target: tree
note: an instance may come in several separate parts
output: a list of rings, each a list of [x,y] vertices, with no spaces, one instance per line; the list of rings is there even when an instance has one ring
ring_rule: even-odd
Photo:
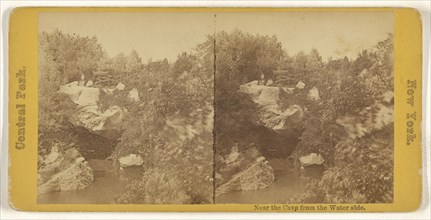
[[[204,63],[210,63],[211,56],[206,56],[206,52],[202,50],[206,47],[199,47],[196,54],[181,53],[172,66],[166,59],[155,61],[150,61],[144,65],[140,75],[133,79],[137,82],[135,85],[144,102],[138,104],[130,102],[129,115],[125,120],[125,128],[115,152],[116,156],[122,156],[132,152],[137,153],[147,160],[143,162],[146,169],[141,179],[128,184],[126,193],[117,196],[117,201],[123,203],[210,203],[212,198],[212,183],[211,179],[212,171],[212,124],[211,120],[212,116],[213,90],[213,71]],[[181,132],[187,132],[192,131],[193,135],[186,139]]]
[[[125,75],[127,68],[128,60],[127,56],[123,53],[120,53],[113,57],[112,62],[112,66],[108,67],[110,68],[115,72],[118,74],[123,75]]]
[[[281,46],[281,44],[275,36],[267,36],[253,35],[236,30],[229,33],[223,31],[216,34],[216,42],[215,49],[216,53],[215,68],[215,114],[218,116],[215,118],[216,148],[216,152],[221,154],[229,151],[234,142],[240,143],[247,148],[249,143],[253,142],[253,138],[243,135],[248,133],[251,137],[252,132],[257,126],[257,105],[251,100],[249,96],[238,91],[240,85],[251,81],[260,79],[262,74],[267,79],[272,78],[272,72],[277,69],[279,64],[285,53]],[[205,43],[207,54],[213,54],[214,48],[214,39],[210,36]]]
[[[95,37],[84,37],[77,35],[65,34],[58,29],[50,33],[45,32],[39,33],[39,112],[39,124],[38,122],[39,131],[40,149],[47,148],[42,144],[52,137],[66,142],[70,141],[72,133],[69,129],[70,124],[65,120],[66,116],[74,115],[74,112],[70,112],[74,103],[69,99],[56,93],[63,84],[78,80],[83,76],[86,78],[90,78],[94,70],[98,68],[97,65],[104,53],[102,48]]]
[[[330,59],[316,79],[319,86],[319,90],[324,89],[321,102],[317,105],[309,105],[303,124],[303,130],[295,155],[299,156],[314,152],[322,154],[325,159],[325,171],[321,180],[305,180],[306,190],[290,202],[309,203],[374,203],[391,202],[393,198],[393,125],[390,112],[393,111],[393,103],[389,103],[382,98],[382,94],[393,92],[393,63],[391,59],[394,53],[390,34],[388,38],[376,44],[377,51],[362,51],[351,63],[347,58],[334,60]],[[348,125],[364,135],[353,139],[349,129],[342,128],[343,133],[339,131],[340,126],[344,126],[345,122],[340,124],[340,121],[349,121]],[[376,129],[373,123],[381,121],[383,117],[387,124]]]
[[[134,50],[132,50],[129,55],[128,54],[127,61],[125,67],[125,72],[130,75],[136,75],[136,73],[141,71],[142,67],[142,61],[138,53]]]
[[[186,52],[184,52],[179,55],[178,55],[177,59],[173,65],[173,71],[174,75],[178,76],[184,73],[188,73],[191,71],[195,64],[197,59],[194,55],[189,54]]]
[[[41,35],[41,40],[42,50],[44,50],[44,58],[51,61],[51,63],[57,71],[62,84],[63,84],[80,79],[82,75],[87,78],[91,78],[93,71],[97,69],[97,65],[103,54],[104,53],[101,46],[97,41],[97,37],[83,37],[76,35],[65,34],[58,30],[53,31],[55,32],[49,33],[43,32]]]
[[[393,91],[394,87],[393,77],[394,71],[393,66],[394,60],[394,56],[393,35],[389,33],[385,40],[379,41],[375,47],[377,49],[375,53],[375,58],[373,64],[369,69],[369,74],[365,74],[363,78],[365,78],[368,87],[371,93],[377,96],[381,95],[384,91],[389,90]]]
[[[222,81],[238,85],[246,83],[250,81],[260,79],[261,75],[265,75],[265,78],[271,78],[273,70],[277,69],[277,67],[284,53],[281,44],[275,36],[270,37],[266,36],[253,35],[244,33],[238,30],[229,33],[223,31],[216,34],[216,47],[217,59],[216,68],[217,66],[216,80],[220,82]]]

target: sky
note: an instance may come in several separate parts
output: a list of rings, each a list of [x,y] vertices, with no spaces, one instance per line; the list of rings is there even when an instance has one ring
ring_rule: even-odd
[[[388,33],[393,33],[393,14],[389,12],[221,12],[217,12],[216,22],[214,24],[214,13],[210,12],[86,12],[80,13],[72,12],[68,13],[40,13],[39,18],[39,32],[45,31],[50,32],[57,29],[67,33],[85,36],[96,36],[109,56],[114,56],[121,52],[127,54],[134,49],[138,52],[144,61],[151,59],[156,60],[166,58],[170,61],[174,61],[179,53],[190,51],[198,45],[206,40],[206,36],[213,34],[215,24],[217,31],[231,31],[237,29],[253,34],[268,35],[276,35],[279,40],[290,55],[294,55],[301,50],[307,52],[314,48],[318,50],[323,59],[338,58],[346,56],[352,59],[363,49],[370,49],[379,41],[385,39]]]

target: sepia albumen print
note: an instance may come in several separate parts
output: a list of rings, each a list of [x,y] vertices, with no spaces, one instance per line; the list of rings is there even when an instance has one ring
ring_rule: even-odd
[[[208,204],[365,203],[391,203],[393,199],[393,110],[393,14],[389,12],[161,12],[39,13],[39,132],[37,180],[38,204]]]

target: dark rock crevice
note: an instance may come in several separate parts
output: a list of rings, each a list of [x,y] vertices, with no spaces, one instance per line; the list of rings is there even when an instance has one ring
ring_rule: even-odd
[[[75,144],[78,150],[82,155],[82,156],[88,160],[95,159],[107,159],[114,151],[119,141],[115,139],[109,139],[105,137],[95,134],[82,127],[74,127],[71,132],[74,134],[76,142]]]

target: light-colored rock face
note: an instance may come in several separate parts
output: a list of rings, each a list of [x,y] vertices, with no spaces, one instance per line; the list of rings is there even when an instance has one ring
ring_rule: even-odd
[[[261,117],[260,118],[263,124],[263,125],[276,131],[282,130],[287,128],[287,127],[293,123],[297,123],[300,122],[303,117],[303,111],[301,107],[297,105],[291,105],[284,111],[283,112],[278,109],[271,108],[271,109],[267,108],[265,112],[261,113]]]
[[[73,102],[77,104],[79,97],[82,91],[85,87],[78,86],[78,81],[75,81],[64,85],[60,87],[59,92],[62,93],[67,94]]]
[[[84,89],[82,89],[81,93],[76,103],[77,104],[80,106],[90,106],[97,105],[99,98],[100,90],[97,88],[92,88],[84,87]]]
[[[38,170],[38,184],[37,191],[38,195],[52,192],[61,191],[71,191],[76,190],[83,189],[89,186],[93,181],[93,172],[91,168],[86,161],[75,148],[70,148],[63,153],[59,153],[59,156],[53,161],[49,163],[43,163]],[[51,152],[50,155],[53,153],[55,152]]]
[[[259,95],[254,98],[253,101],[262,106],[268,107],[270,108],[277,107],[277,102],[280,91],[281,90],[277,87],[260,86],[258,93]]]
[[[81,78],[82,79],[78,81],[78,86],[85,86],[85,80]]]
[[[88,164],[83,157],[78,157],[80,158],[77,158],[74,165],[63,172],[68,172],[63,175],[59,175],[58,177],[59,179],[60,191],[71,191],[83,189],[87,187],[93,182],[94,178],[93,173],[91,168]]]
[[[98,104],[101,92],[99,88],[95,88],[83,86],[79,86],[76,82],[72,82],[61,87],[59,91],[61,93],[67,94],[75,104],[77,104],[76,108],[78,111],[78,116],[69,116],[69,121],[76,126],[81,126],[92,132],[103,136],[109,139],[117,139],[121,129],[120,124],[124,118],[125,110],[119,106],[113,105],[109,106],[104,112],[99,108]],[[111,95],[117,89],[103,89],[106,94]]]
[[[393,106],[394,94],[392,91],[387,91],[389,92],[385,92],[382,96],[382,102],[388,105],[391,105],[392,104]]]
[[[94,85],[93,81],[92,80],[88,80],[90,81],[87,81],[86,85],[84,86],[89,87],[90,87]]]
[[[71,82],[71,83],[61,86],[59,92],[62,93],[67,94],[75,104],[76,104],[83,107],[91,105],[96,105],[99,100],[99,96],[100,92],[98,88],[91,88],[84,86],[80,86],[79,87],[78,82]]]
[[[301,164],[301,166],[305,167],[313,165],[321,165],[325,162],[324,161],[323,157],[319,154],[315,153],[312,153],[305,156],[300,157],[299,160]]]
[[[240,155],[238,151],[238,147],[236,146],[234,146],[233,148],[232,146],[231,153],[226,157],[225,162],[228,164],[235,162],[239,156]]]
[[[116,89],[120,91],[124,90],[125,89],[125,85],[124,84],[120,82],[120,83],[117,84]]]
[[[45,164],[49,164],[54,162],[58,159],[60,155],[59,150],[57,146],[53,146],[51,149],[50,153],[47,155],[46,156],[43,161],[44,161]]]
[[[104,135],[106,130],[109,135],[111,133],[108,131],[115,131],[119,132],[121,128],[119,126],[123,119],[124,115],[124,111],[121,107],[115,106],[111,106],[102,113],[97,106],[89,106],[82,109],[81,110],[78,117],[79,121],[75,123],[86,128],[91,131],[106,137],[109,138],[113,138],[106,135]]]
[[[311,100],[317,101],[320,100],[319,90],[315,87],[314,87],[309,91],[308,96]]]
[[[323,175],[324,169],[323,162],[324,164],[324,159],[320,154],[316,153],[312,153],[305,156],[300,157],[299,159],[301,167],[300,172],[301,176],[311,178],[319,178]]]
[[[240,86],[239,90],[244,93],[251,95],[253,97],[258,96],[261,89],[265,87],[266,86],[260,85],[258,85],[258,81],[256,80],[255,80]]]
[[[287,128],[290,124],[299,122],[303,116],[303,112],[302,108],[298,105],[292,105],[288,107],[283,111],[281,109],[279,105],[280,99],[280,91],[282,88],[285,92],[290,93],[294,92],[294,88],[284,88],[268,86],[258,85],[256,80],[251,82],[240,86],[240,91],[247,94],[251,97],[253,101],[261,107],[261,111],[259,113],[260,123],[266,127],[274,130],[279,131]]]
[[[120,164],[121,167],[141,166],[143,163],[144,162],[141,156],[136,154],[130,154],[124,157],[120,157],[118,160]]]
[[[217,159],[218,171],[216,174],[216,195],[219,195],[235,191],[250,190],[257,190],[265,188],[272,184],[275,178],[273,169],[267,160],[260,153],[256,148],[250,148],[243,152],[239,152],[237,147],[233,146],[230,154],[226,155],[225,158],[220,157]]]
[[[274,84],[273,80],[271,79],[269,79],[266,83],[265,85],[268,86],[270,86]]]
[[[305,83],[304,83],[301,81],[299,81],[296,86],[296,88],[300,89],[304,89],[305,87]]]
[[[273,170],[268,161],[264,160],[257,162],[243,171],[235,175],[226,183],[220,186],[216,190],[216,196],[223,194],[236,191],[249,191],[263,189],[267,187],[272,184],[275,178]]]
[[[135,88],[133,88],[129,93],[127,97],[127,98],[131,100],[131,101],[138,102],[140,101],[139,94],[138,90]]]

